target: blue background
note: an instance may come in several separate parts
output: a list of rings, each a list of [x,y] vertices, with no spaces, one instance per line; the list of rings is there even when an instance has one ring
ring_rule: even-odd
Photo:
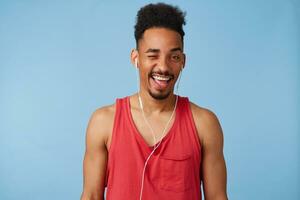
[[[85,146],[85,131],[91,113],[97,108],[114,102],[116,98],[131,94],[137,90],[135,72],[129,61],[130,51],[135,45],[133,29],[137,10],[149,1],[68,1],[0,0],[0,7],[0,199],[6,200],[29,199],[27,200],[79,199],[82,189],[82,162]],[[299,125],[300,113],[300,4],[298,0],[204,1],[185,1],[169,1],[187,11],[187,19],[185,43],[185,51],[187,55],[187,64],[182,77],[179,93],[201,106],[211,109],[217,114],[222,125],[225,139],[224,152],[227,164],[228,180],[228,197],[233,200],[266,200],[299,199],[300,177],[300,129]]]

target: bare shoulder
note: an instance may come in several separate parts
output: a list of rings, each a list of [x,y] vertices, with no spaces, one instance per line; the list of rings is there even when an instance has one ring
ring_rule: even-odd
[[[104,106],[95,110],[92,115],[91,118],[91,119],[100,122],[98,121],[102,122],[106,122],[110,121],[114,118],[115,108],[115,104],[111,104],[113,105]]]
[[[93,112],[90,118],[87,129],[86,134],[86,149],[83,163],[84,183],[84,187],[81,199],[91,199],[91,197],[96,198],[103,199],[104,193],[105,184],[106,170],[108,158],[108,152],[106,144],[110,134],[110,130],[112,129],[115,109],[115,105],[105,106],[106,107],[99,108]]]
[[[114,118],[115,110],[115,104],[110,105],[106,106],[96,109],[91,115],[87,129],[86,138],[87,136],[87,142],[90,142],[97,143],[103,147],[104,145],[106,146],[111,134],[113,127]]]
[[[202,107],[201,107],[197,105],[192,102],[190,102],[190,105],[196,124],[202,122],[204,126],[214,126],[219,125],[219,121],[218,118],[214,112],[206,108]]]
[[[206,108],[202,107],[199,106],[191,102],[190,101],[190,105],[193,116],[200,140],[202,145],[206,143],[215,142],[223,142],[223,135],[221,126],[218,118],[214,112]]]

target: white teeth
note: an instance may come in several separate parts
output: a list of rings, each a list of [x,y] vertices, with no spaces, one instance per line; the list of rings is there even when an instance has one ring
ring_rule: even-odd
[[[170,80],[170,77],[165,77],[154,75],[153,78],[160,81],[166,81]]]

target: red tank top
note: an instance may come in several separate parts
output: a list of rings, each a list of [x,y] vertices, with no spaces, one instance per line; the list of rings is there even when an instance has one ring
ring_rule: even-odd
[[[201,179],[200,175],[201,159],[201,148],[195,125],[193,119],[188,98],[179,96],[174,123],[163,139],[161,143],[149,160],[145,170],[143,194],[142,200],[197,200],[201,199]],[[139,200],[144,164],[154,147],[148,146],[136,127],[131,115],[129,97],[116,100],[116,109],[111,144],[109,149],[106,182],[107,189],[106,194],[106,200]]]

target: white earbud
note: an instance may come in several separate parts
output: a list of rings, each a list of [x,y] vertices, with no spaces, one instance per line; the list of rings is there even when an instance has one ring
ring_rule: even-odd
[[[136,57],[134,61],[136,72],[137,84],[137,88],[138,94],[140,89],[139,87],[139,84],[140,80],[139,79],[139,75],[138,62],[136,61],[138,61]],[[141,102],[140,103],[141,105]],[[142,105],[141,106],[142,108]]]
[[[138,65],[137,58],[135,58],[135,67],[138,68]]]

